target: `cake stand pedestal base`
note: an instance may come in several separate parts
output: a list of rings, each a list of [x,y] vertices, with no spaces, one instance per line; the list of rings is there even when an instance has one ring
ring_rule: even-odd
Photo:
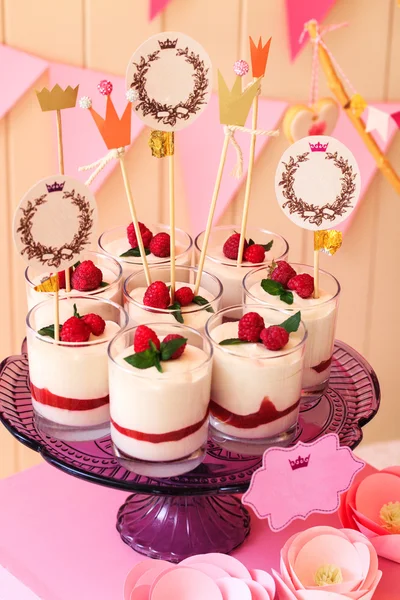
[[[131,494],[119,510],[117,518],[117,528],[123,541],[136,551],[151,558],[161,559],[176,563],[192,555],[213,552],[228,553],[241,544],[250,532],[250,517],[248,512],[242,505],[239,499],[232,495],[212,496],[170,496],[139,494]]]

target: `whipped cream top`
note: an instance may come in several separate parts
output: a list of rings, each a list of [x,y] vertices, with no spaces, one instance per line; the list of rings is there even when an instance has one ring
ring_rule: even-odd
[[[132,289],[129,294],[131,298],[139,304],[143,304],[143,298],[145,293],[147,289],[146,287],[137,287],[139,288]],[[195,302],[191,302],[190,304],[181,308],[181,312],[185,313],[193,311],[198,311],[204,308],[204,307],[194,303]],[[211,302],[214,300],[214,296],[204,288],[200,287],[197,295],[202,297]],[[183,287],[189,287],[193,292],[195,285],[190,283],[182,282],[177,281],[175,289],[177,290]],[[171,282],[166,282],[166,285],[169,286]]]

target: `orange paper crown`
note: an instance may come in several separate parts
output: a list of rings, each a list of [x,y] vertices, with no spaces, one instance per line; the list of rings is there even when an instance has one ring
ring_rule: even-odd
[[[118,148],[128,146],[131,141],[131,120],[132,106],[130,102],[128,102],[121,119],[119,117],[114,106],[110,95],[107,94],[106,115],[104,120],[91,106],[89,109],[92,116],[108,149]]]
[[[266,66],[268,58],[270,46],[272,38],[271,37],[263,47],[262,40],[260,36],[259,41],[257,47],[250,35],[249,39],[250,41],[251,60],[252,66],[252,75],[257,78],[265,75]]]

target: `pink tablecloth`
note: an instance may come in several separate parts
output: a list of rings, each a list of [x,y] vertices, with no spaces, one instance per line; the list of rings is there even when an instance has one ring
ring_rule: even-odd
[[[115,528],[116,512],[128,494],[84,482],[66,475],[47,465],[41,465],[0,482],[0,563],[41,598],[45,600],[121,600],[124,579],[129,569],[144,557],[134,552],[122,542]],[[234,554],[249,567],[267,569],[278,567],[280,549],[285,540],[296,531],[318,524],[339,526],[338,517],[334,516],[313,516],[305,521],[299,521],[279,534],[272,534],[265,522],[254,518],[252,532],[244,544]],[[380,564],[384,574],[373,600],[394,600],[400,598],[400,565],[381,559]],[[8,600],[20,600],[3,595]]]

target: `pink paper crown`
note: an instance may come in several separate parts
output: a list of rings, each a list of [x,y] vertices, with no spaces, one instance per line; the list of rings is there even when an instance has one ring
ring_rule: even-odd
[[[54,182],[54,183],[50,185],[46,184],[47,189],[49,193],[55,192],[62,191],[65,184],[65,182],[60,183]]]
[[[330,143],[322,144],[319,142],[315,144],[309,143],[310,148],[312,152],[325,152],[327,149],[329,144]]]
[[[305,457],[304,458],[299,455],[297,459],[295,461],[289,460],[292,470],[296,470],[298,469],[307,467],[309,463],[310,455],[309,455]]]

